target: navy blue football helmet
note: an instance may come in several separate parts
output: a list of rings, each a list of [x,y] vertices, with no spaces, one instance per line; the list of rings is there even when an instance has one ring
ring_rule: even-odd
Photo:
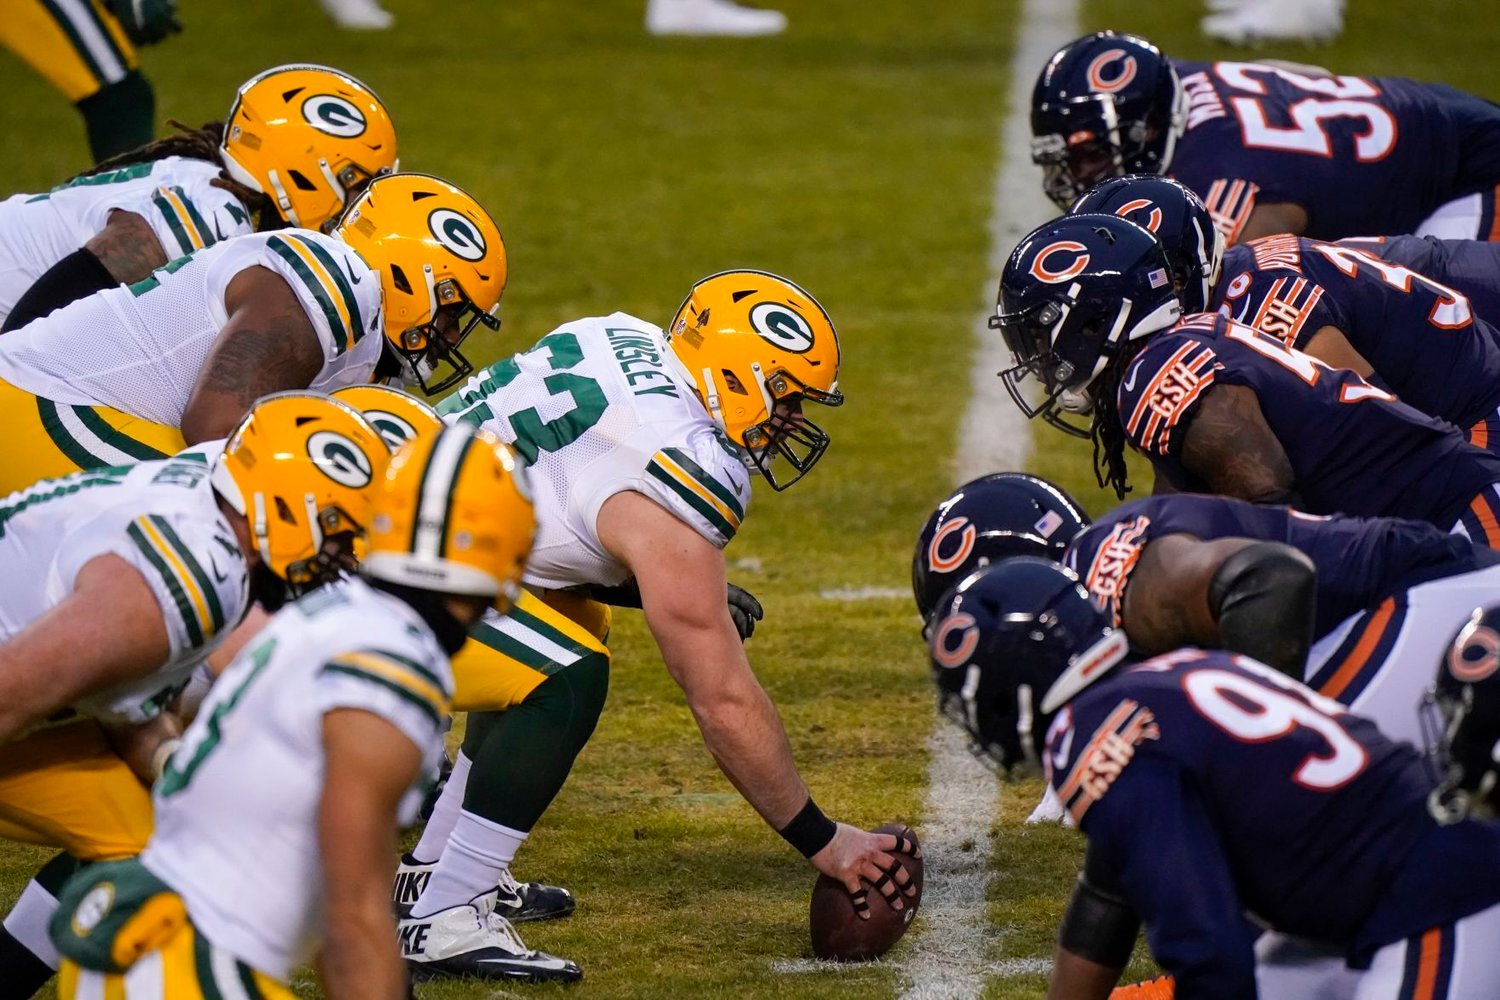
[[[929,650],[941,712],[968,733],[975,751],[1007,771],[1040,760],[1050,716],[1086,687],[1124,660],[1130,648],[1123,631],[1114,629],[1109,618],[1070,571],[1048,560],[1021,556],[977,570],[944,596],[935,610]]]
[[[1439,822],[1452,823],[1470,813],[1492,818],[1500,814],[1500,675],[1500,606],[1477,608],[1444,651],[1434,684],[1424,702],[1421,719],[1428,752],[1438,769],[1439,783],[1429,797],[1429,809]]]
[[[941,596],[976,569],[1014,556],[1027,555],[1059,561],[1071,540],[1091,523],[1083,509],[1060,488],[1041,478],[1021,472],[1000,472],[981,477],[959,487],[936,507],[919,534],[912,564],[913,595],[925,624]]]
[[[1150,231],[1162,245],[1170,262],[1175,286],[1185,314],[1208,312],[1214,286],[1218,280],[1224,249],[1223,240],[1207,208],[1196,194],[1176,180],[1153,175],[1135,174],[1101,181],[1073,204],[1069,214],[1116,214],[1137,223]]]
[[[988,325],[1001,331],[1012,354],[1013,366],[1000,374],[1014,402],[1030,418],[1039,417],[1074,436],[1090,437],[1090,423],[1070,423],[1065,414],[1092,414],[1095,401],[1088,387],[1130,343],[1170,327],[1182,317],[1182,307],[1174,291],[1169,262],[1162,246],[1148,230],[1120,216],[1095,214],[1064,216],[1035,229],[1013,251],[1002,274],[996,313]],[[1037,378],[1044,393],[1039,403],[1027,400],[1025,379]]]
[[[1169,61],[1152,43],[1133,35],[1102,31],[1073,41],[1054,54],[1040,73],[1032,94],[1032,159],[1044,169],[1044,190],[1063,209],[1102,177],[1134,173],[1164,173],[1169,167],[1177,142],[1185,130],[1187,105],[1185,90]]]

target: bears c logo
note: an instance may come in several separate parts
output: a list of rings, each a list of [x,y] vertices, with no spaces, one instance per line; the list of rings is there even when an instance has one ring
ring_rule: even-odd
[[[1125,50],[1116,48],[1108,50],[1095,57],[1087,69],[1087,78],[1091,90],[1101,93],[1114,93],[1129,84],[1137,74],[1137,63],[1135,57],[1128,54]],[[1111,68],[1115,63],[1119,64],[1118,68]]]
[[[1086,246],[1075,241],[1063,240],[1054,243],[1046,247],[1037,254],[1030,267],[1029,273],[1039,280],[1050,283],[1058,283],[1069,280],[1083,271],[1088,265],[1090,259]],[[1056,269],[1049,259],[1062,254],[1075,254],[1072,258],[1062,257],[1058,259]]]
[[[1115,214],[1121,217],[1130,218],[1134,213],[1143,212],[1147,213],[1144,219],[1131,219],[1143,225],[1152,233],[1157,233],[1163,220],[1161,209],[1153,204],[1150,200],[1141,198],[1133,200],[1117,208]]]
[[[373,469],[369,458],[357,444],[344,435],[333,431],[323,430],[311,434],[306,445],[309,456],[323,473],[341,485],[357,489],[368,485],[373,477]]]
[[[487,244],[481,232],[473,222],[459,212],[449,209],[437,209],[429,217],[429,229],[436,240],[448,250],[465,261],[474,262],[481,260],[487,252]]]
[[[936,628],[931,639],[931,655],[934,662],[943,667],[951,669],[964,665],[977,647],[979,639],[976,619],[966,612],[959,612],[944,619]]]
[[[977,533],[975,527],[965,517],[958,517],[946,522],[934,534],[927,551],[928,564],[933,572],[947,574],[959,569],[973,552]],[[954,551],[944,556],[942,551],[945,541],[957,534],[957,543]]]
[[[1492,629],[1484,625],[1474,623],[1464,629],[1448,655],[1448,670],[1455,679],[1463,683],[1476,683],[1494,674],[1500,667],[1500,636]]]
[[[763,301],[750,309],[749,318],[753,329],[764,339],[776,346],[798,354],[804,354],[814,346],[814,334],[808,321],[793,309],[781,303]]]
[[[305,121],[313,127],[327,134],[342,138],[350,138],[360,135],[366,130],[367,124],[363,113],[351,102],[335,95],[319,94],[307,98],[300,107]]]

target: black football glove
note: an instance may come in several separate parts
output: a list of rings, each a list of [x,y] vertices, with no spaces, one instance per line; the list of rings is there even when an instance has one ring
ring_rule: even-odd
[[[763,620],[764,612],[762,605],[752,594],[730,582],[728,586],[728,610],[742,642],[749,639],[753,634],[757,622]]]
[[[177,16],[177,6],[175,0],[109,0],[108,6],[118,19],[130,40],[135,44],[143,46],[158,43],[170,35],[182,31],[182,25]]]

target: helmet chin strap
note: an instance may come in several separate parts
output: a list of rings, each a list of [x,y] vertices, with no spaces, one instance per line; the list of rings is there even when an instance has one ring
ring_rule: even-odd
[[[275,195],[279,207],[288,220],[294,226],[301,227],[301,222],[280,179],[279,172],[273,169],[268,172],[268,178]]]
[[[338,197],[341,204],[347,204],[347,191],[337,178],[326,159],[320,158],[318,163],[320,171]]]
[[[252,504],[253,508],[251,521],[252,525],[252,533],[256,543],[256,547],[264,565],[269,568],[271,564],[271,555],[269,543],[268,521],[266,511],[264,494],[258,491],[253,494]]]
[[[1091,646],[1072,657],[1068,666],[1045,693],[1040,707],[1044,714],[1054,713],[1088,686],[1103,676],[1129,652],[1129,642],[1124,629],[1111,629],[1105,636]]]
[[[719,397],[713,375],[712,368],[704,367],[701,371],[701,381],[705,394],[704,402],[714,422],[722,429],[726,429]]]
[[[755,384],[761,395],[768,420],[774,412],[774,400],[766,387],[766,380],[762,367],[758,361],[752,361],[750,366],[754,377]]]

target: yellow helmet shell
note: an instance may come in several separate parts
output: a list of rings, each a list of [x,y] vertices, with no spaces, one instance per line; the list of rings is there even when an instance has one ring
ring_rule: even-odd
[[[354,407],[377,429],[392,452],[396,452],[408,441],[420,434],[435,431],[444,423],[434,407],[400,390],[383,385],[369,384],[344,387],[334,391],[332,396]]]
[[[249,521],[254,546],[266,568],[298,589],[319,582],[338,567],[326,564],[325,541],[347,532],[356,540],[364,535],[370,521],[370,487],[384,472],[391,453],[375,427],[350,405],[326,396],[305,391],[276,393],[259,399],[231,434],[211,473],[211,482],[227,503]]]
[[[395,455],[375,489],[374,510],[368,553],[360,569],[368,577],[440,593],[492,597],[502,612],[517,598],[524,566],[535,536],[536,520],[525,471],[511,449],[491,432],[459,425],[422,432]]]
[[[241,85],[227,120],[220,153],[225,169],[234,179],[270,197],[284,221],[299,227],[327,231],[349,202],[368,181],[398,169],[396,134],[385,106],[369,88],[348,74],[316,64],[275,66]]]

